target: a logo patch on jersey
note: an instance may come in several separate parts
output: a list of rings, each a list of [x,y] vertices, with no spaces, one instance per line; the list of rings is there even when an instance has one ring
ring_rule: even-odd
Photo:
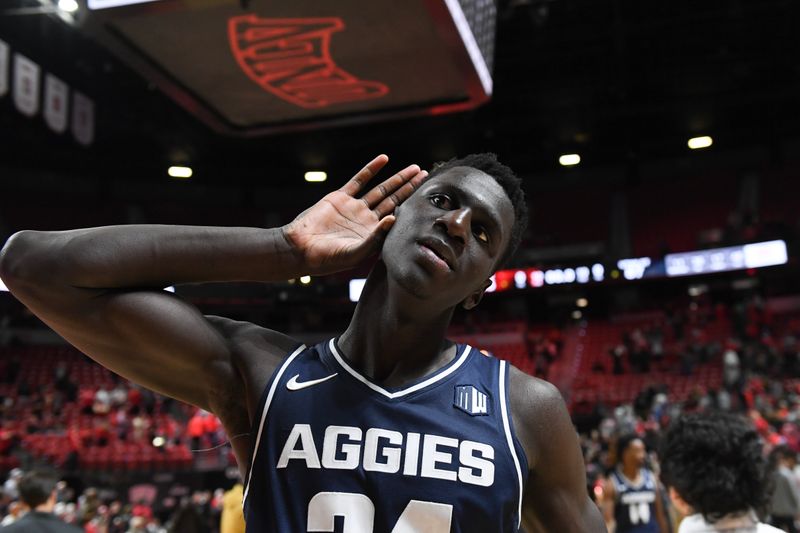
[[[454,406],[473,416],[488,415],[488,395],[471,385],[459,385],[455,387]]]
[[[286,384],[287,388],[291,391],[296,391],[322,383],[336,377],[339,373],[335,373],[328,376],[318,379],[307,381],[301,382],[297,379],[301,376],[298,374],[292,377]]]

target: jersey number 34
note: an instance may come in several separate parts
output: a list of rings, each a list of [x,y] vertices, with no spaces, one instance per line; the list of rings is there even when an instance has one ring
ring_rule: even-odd
[[[334,532],[334,516],[344,516],[343,533],[373,533],[375,507],[370,498],[363,494],[336,492],[319,492],[309,501],[307,532]],[[425,501],[411,500],[399,518],[391,533],[449,533],[453,509],[452,505]]]

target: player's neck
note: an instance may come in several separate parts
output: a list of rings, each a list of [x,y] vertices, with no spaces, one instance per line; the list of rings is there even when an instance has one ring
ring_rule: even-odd
[[[623,464],[622,471],[623,475],[629,480],[634,483],[638,482],[640,477],[641,467],[637,465],[629,466],[624,466]]]
[[[453,309],[438,312],[416,302],[409,302],[405,296],[388,290],[385,283],[373,284],[367,283],[348,327],[339,339],[339,346],[350,363],[361,372],[384,386],[397,387],[431,373],[445,365],[455,356],[455,348],[447,346],[445,336],[452,317]]]

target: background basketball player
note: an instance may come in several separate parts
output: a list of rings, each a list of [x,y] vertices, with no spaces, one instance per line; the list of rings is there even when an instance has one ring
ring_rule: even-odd
[[[617,442],[617,465],[606,481],[603,493],[603,505],[604,517],[609,528],[617,533],[669,533],[669,529],[656,475],[646,465],[646,450],[644,442],[636,434],[628,434],[620,437]]]

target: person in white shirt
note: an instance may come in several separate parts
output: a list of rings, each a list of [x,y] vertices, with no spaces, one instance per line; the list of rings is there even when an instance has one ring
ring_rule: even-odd
[[[764,513],[770,499],[769,484],[770,474],[761,439],[752,424],[744,418],[726,413],[715,412],[684,415],[675,420],[665,433],[660,449],[661,479],[668,488],[671,501],[684,518],[677,533],[780,533],[781,530],[760,522],[756,512]]]
[[[775,464],[775,470],[773,474],[774,488],[770,504],[770,510],[771,524],[790,533],[798,533],[795,524],[795,519],[800,513],[800,493],[797,488],[793,472],[796,461],[795,453],[786,445],[775,447],[771,455]]]

